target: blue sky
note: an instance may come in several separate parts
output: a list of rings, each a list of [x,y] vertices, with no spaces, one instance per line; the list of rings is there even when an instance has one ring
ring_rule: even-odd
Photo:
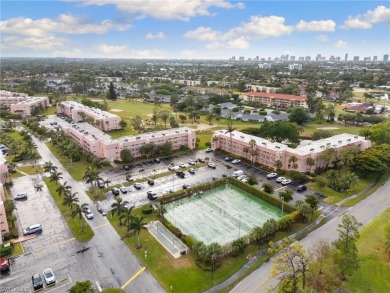
[[[180,0],[58,0],[34,1],[2,0],[0,28],[1,57],[82,57],[125,58],[226,59],[232,56],[259,57],[278,57],[283,54],[315,57],[318,53],[328,58],[332,55],[343,57],[348,52],[350,60],[355,54],[364,57],[377,55],[380,61],[390,50],[390,1],[274,1]]]

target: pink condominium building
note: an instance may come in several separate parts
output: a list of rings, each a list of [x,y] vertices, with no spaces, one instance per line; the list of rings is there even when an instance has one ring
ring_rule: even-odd
[[[79,120],[84,121],[88,118],[92,119],[91,123],[95,125],[98,128],[104,131],[119,129],[121,128],[120,124],[121,118],[117,115],[99,109],[86,106],[77,102],[71,101],[63,101],[57,105],[57,113],[62,113],[66,115],[72,119],[72,120],[79,121]]]
[[[31,116],[31,114],[32,110],[36,107],[41,106],[45,108],[49,107],[49,101],[48,97],[29,97],[25,100],[11,105],[10,108],[11,113],[16,114],[20,114],[24,116]]]
[[[231,134],[226,130],[219,130],[214,132],[212,140],[212,149],[221,149],[230,153],[241,157],[245,157],[251,160],[251,151],[244,152],[246,146],[251,150],[251,144],[256,151],[253,157],[254,161],[264,165],[275,169],[275,162],[279,159],[282,163],[282,169],[287,170],[292,170],[289,159],[295,155],[297,167],[296,171],[302,172],[313,171],[318,167],[324,167],[325,163],[318,157],[326,148],[335,148],[336,150],[349,147],[356,147],[362,151],[372,146],[371,142],[363,137],[345,133],[333,136],[329,138],[319,140],[299,145],[297,148],[293,149],[284,144],[274,142],[240,132],[234,130]],[[315,165],[311,167],[306,163],[308,158],[314,159]],[[255,143],[249,143],[253,140]]]
[[[307,96],[300,96],[284,94],[273,93],[265,92],[246,92],[239,96],[245,101],[257,101],[269,107],[277,106],[286,108],[291,107],[300,107],[307,108],[307,102],[306,104]]]
[[[84,149],[89,151],[100,158],[104,158],[110,161],[117,159],[120,160],[120,152],[124,149],[129,149],[135,158],[141,157],[139,150],[140,147],[146,144],[152,143],[156,145],[160,145],[166,142],[171,142],[173,150],[177,150],[183,145],[191,149],[195,148],[196,144],[196,134],[194,130],[190,128],[179,128],[141,134],[134,136],[127,136],[116,139],[112,139],[111,137],[100,130],[87,123],[79,123],[63,127],[64,132],[81,145]]]

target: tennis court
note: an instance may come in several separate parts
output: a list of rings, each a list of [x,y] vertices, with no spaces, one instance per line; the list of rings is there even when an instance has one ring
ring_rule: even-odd
[[[191,235],[196,239],[203,242],[207,245],[216,242],[223,245],[250,233],[253,228],[263,225],[270,218],[279,219],[282,215],[282,211],[278,208],[235,186],[231,185],[226,185],[186,198],[167,204],[165,216],[173,225],[181,230],[185,235]]]

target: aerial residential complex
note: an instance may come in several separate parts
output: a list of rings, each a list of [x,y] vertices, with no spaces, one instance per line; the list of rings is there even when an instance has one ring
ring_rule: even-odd
[[[371,142],[367,140],[363,137],[345,133],[333,136],[329,138],[319,140],[299,145],[296,149],[291,148],[286,145],[236,131],[234,131],[230,134],[227,130],[219,130],[214,132],[212,142],[212,149],[221,149],[235,155],[252,159],[250,152],[244,152],[246,146],[251,150],[251,143],[256,151],[253,157],[254,161],[269,167],[275,168],[275,162],[279,159],[282,163],[282,169],[287,170],[293,170],[292,166],[289,161],[291,157],[295,156],[297,160],[296,162],[297,166],[296,171],[301,172],[313,171],[318,167],[322,167],[326,164],[318,157],[322,152],[328,148],[340,149],[353,146],[358,148],[361,152],[371,146]],[[314,159],[315,165],[311,166],[306,163],[308,158]],[[253,140],[255,144],[250,142]]]
[[[45,108],[49,106],[49,101],[48,97],[30,97],[26,94],[20,93],[16,93],[0,90],[0,108],[9,109],[11,113],[16,114],[20,114],[24,116],[31,116],[31,113],[35,107],[41,107]]]
[[[86,150],[90,151],[99,158],[104,158],[111,161],[120,159],[120,152],[125,149],[129,149],[135,158],[141,157],[141,154],[138,149],[145,144],[152,143],[156,145],[160,145],[171,141],[173,150],[177,150],[183,145],[191,149],[195,148],[196,144],[196,134],[194,130],[186,127],[154,132],[146,133],[135,136],[127,136],[116,139],[112,139],[111,137],[100,130],[87,123],[80,123],[76,124],[70,124],[64,127],[63,128],[64,132],[70,136]]]
[[[121,118],[117,115],[95,108],[89,107],[74,101],[63,101],[57,105],[57,113],[62,113],[66,115],[75,121],[85,121],[89,118],[94,125],[100,129],[104,131],[119,129],[121,128],[120,124]]]
[[[306,96],[298,96],[294,95],[282,94],[263,92],[248,92],[243,94],[239,97],[246,101],[257,101],[269,107],[277,106],[286,108],[291,107],[300,107],[307,108]]]

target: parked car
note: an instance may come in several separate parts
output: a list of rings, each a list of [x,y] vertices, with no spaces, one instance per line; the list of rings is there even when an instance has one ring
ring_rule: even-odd
[[[213,151],[211,148],[208,148],[204,151],[207,153],[209,153]]]
[[[176,172],[176,175],[181,178],[185,178],[185,173],[181,171],[177,171],[179,172]]]
[[[133,179],[132,176],[129,174],[126,175],[126,179],[129,183],[130,182],[134,181],[134,177]]]
[[[120,186],[120,190],[123,194],[127,194],[128,191],[127,188],[122,186],[121,188]]]
[[[287,185],[291,183],[293,181],[289,179],[284,179],[283,181],[282,179],[282,183],[281,181],[282,185]]]
[[[270,179],[277,177],[279,175],[276,173],[269,173],[268,175],[267,173],[267,178]]]
[[[218,178],[218,176],[213,175],[212,178],[212,180],[217,180]]]
[[[18,201],[19,200],[27,200],[28,198],[27,193],[19,193],[21,194],[16,194],[18,195],[14,196],[14,200]]]
[[[190,159],[188,161],[189,166],[190,165],[195,165],[196,163],[194,160]]]
[[[151,200],[156,200],[157,198],[157,193],[153,191],[148,191],[147,193],[147,197]]]
[[[137,183],[133,185],[135,189],[139,190],[142,189],[142,185],[139,183]]]
[[[88,208],[85,210],[85,217],[90,220],[94,218],[94,215],[92,211]]]
[[[208,167],[215,169],[216,169],[216,164],[211,162],[209,164],[208,162]]]
[[[245,179],[247,179],[247,176],[243,174],[243,175],[238,176],[237,179],[243,181]]]
[[[112,188],[112,190],[111,190],[113,195],[116,196],[120,194],[120,190],[117,188]]]
[[[205,159],[201,158],[198,158],[198,162],[203,163],[205,163]]]
[[[131,205],[129,201],[123,201],[121,204],[123,207],[127,209],[131,207],[131,206],[135,207],[132,203]]]
[[[47,286],[54,285],[56,283],[56,279],[52,270],[53,269],[47,268],[43,271],[43,276],[45,280],[45,282]]]
[[[225,156],[225,161],[228,162],[232,161],[234,159],[231,157],[227,156],[226,158]]]
[[[237,159],[236,159],[232,161],[233,164],[237,164],[241,162],[241,160]]]
[[[168,168],[168,170],[173,171],[177,170],[180,168],[177,166],[169,165]]]
[[[185,184],[181,187],[183,187],[183,189],[187,189],[190,188],[190,184]]]
[[[8,259],[6,258],[0,258],[0,273],[3,274],[8,274],[10,270],[10,263]]]
[[[154,180],[150,179],[148,179],[147,183],[152,186],[154,185]]]
[[[303,185],[299,185],[297,188],[297,192],[303,192],[307,190],[307,186]]]
[[[157,158],[153,160],[155,163],[160,163],[161,161],[161,160]]]
[[[188,166],[182,162],[181,162],[177,165],[181,168],[184,168]]]
[[[37,274],[32,275],[32,279],[33,289],[36,290],[43,289],[43,281],[40,275],[40,274],[37,273]]]
[[[42,232],[42,228],[41,224],[34,224],[36,225],[32,225],[23,230],[23,234],[24,236],[37,233],[41,233]]]
[[[284,177],[278,177],[276,180],[277,183],[280,183],[287,178]]]
[[[127,171],[131,169],[132,168],[128,165],[123,165],[123,169]]]
[[[196,172],[194,168],[192,168],[187,171],[191,174],[195,174],[195,172]]]

